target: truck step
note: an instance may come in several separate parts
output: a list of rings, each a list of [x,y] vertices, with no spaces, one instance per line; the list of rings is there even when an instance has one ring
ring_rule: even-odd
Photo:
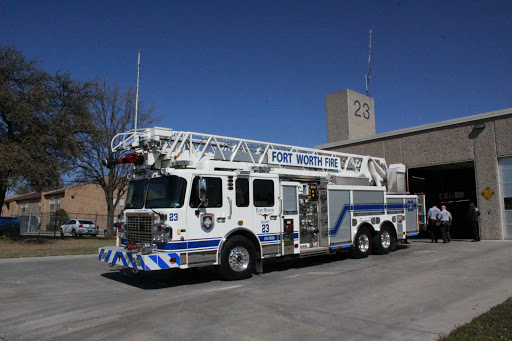
[[[329,254],[329,248],[327,247],[315,247],[317,248],[313,248],[305,249],[301,250],[300,256],[301,258],[315,256],[325,254]]]

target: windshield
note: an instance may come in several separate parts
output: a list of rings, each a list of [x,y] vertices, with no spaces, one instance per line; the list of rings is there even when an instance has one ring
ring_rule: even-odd
[[[177,176],[170,176],[168,177],[154,178],[150,180],[147,195],[145,208],[177,208],[183,206],[186,189],[186,180]]]
[[[154,208],[178,208],[183,206],[186,190],[187,181],[179,176],[168,176],[166,177],[153,178],[149,180],[135,180],[130,182],[128,190],[125,208],[127,209]]]
[[[146,178],[142,180],[135,180],[130,182],[129,187],[127,192],[127,196],[125,208],[128,209],[138,209],[143,208],[146,190],[147,185],[148,181]]]

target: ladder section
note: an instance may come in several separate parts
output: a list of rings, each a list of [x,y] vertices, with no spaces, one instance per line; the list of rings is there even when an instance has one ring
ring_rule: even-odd
[[[231,162],[245,162],[253,167],[298,170],[326,172],[340,176],[358,177],[372,179],[379,185],[386,179],[386,172],[387,168],[385,159],[346,153],[336,152],[237,138],[191,132],[175,131],[171,129],[155,127],[128,131],[128,132],[116,135],[112,141],[112,151],[121,151],[153,154],[148,160],[155,160],[159,157],[164,160],[184,160],[196,163],[204,159]]]

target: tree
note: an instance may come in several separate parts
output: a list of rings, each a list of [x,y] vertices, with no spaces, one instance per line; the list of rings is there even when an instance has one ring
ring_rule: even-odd
[[[102,160],[108,160],[110,165],[121,157],[120,152],[112,153],[111,148],[111,142],[115,135],[129,130],[133,128],[135,108],[135,90],[130,86],[126,91],[122,91],[117,84],[110,86],[105,79],[92,84],[93,94],[91,104],[91,118],[88,137],[86,138],[83,153],[78,164],[79,169],[77,178],[81,181],[86,181],[98,184],[104,191],[108,214],[107,221],[107,235],[113,235],[114,212],[120,200],[127,191],[128,175],[133,165],[121,164],[107,167],[102,164]],[[146,107],[139,102],[138,111],[138,126],[150,125],[156,120],[153,116],[154,107]]]
[[[6,192],[16,184],[23,183],[37,190],[43,190],[57,186],[81,151],[81,137],[87,126],[85,124],[88,120],[88,103],[89,97],[88,84],[72,80],[69,74],[61,73],[51,74],[42,69],[36,60],[27,60],[14,46],[0,45],[0,146],[0,201],[0,208],[3,207]]]

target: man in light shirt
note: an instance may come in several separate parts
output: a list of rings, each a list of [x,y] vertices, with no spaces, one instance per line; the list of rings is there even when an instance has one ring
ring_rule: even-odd
[[[428,211],[427,217],[427,221],[426,222],[431,234],[431,241],[434,242],[438,243],[439,228],[437,222],[437,216],[440,212],[439,208],[434,204]]]
[[[439,222],[441,229],[441,235],[444,243],[450,242],[451,238],[449,229],[451,225],[452,221],[452,216],[450,212],[446,210],[446,206],[442,204],[441,208],[441,212],[437,215],[438,224]]]

